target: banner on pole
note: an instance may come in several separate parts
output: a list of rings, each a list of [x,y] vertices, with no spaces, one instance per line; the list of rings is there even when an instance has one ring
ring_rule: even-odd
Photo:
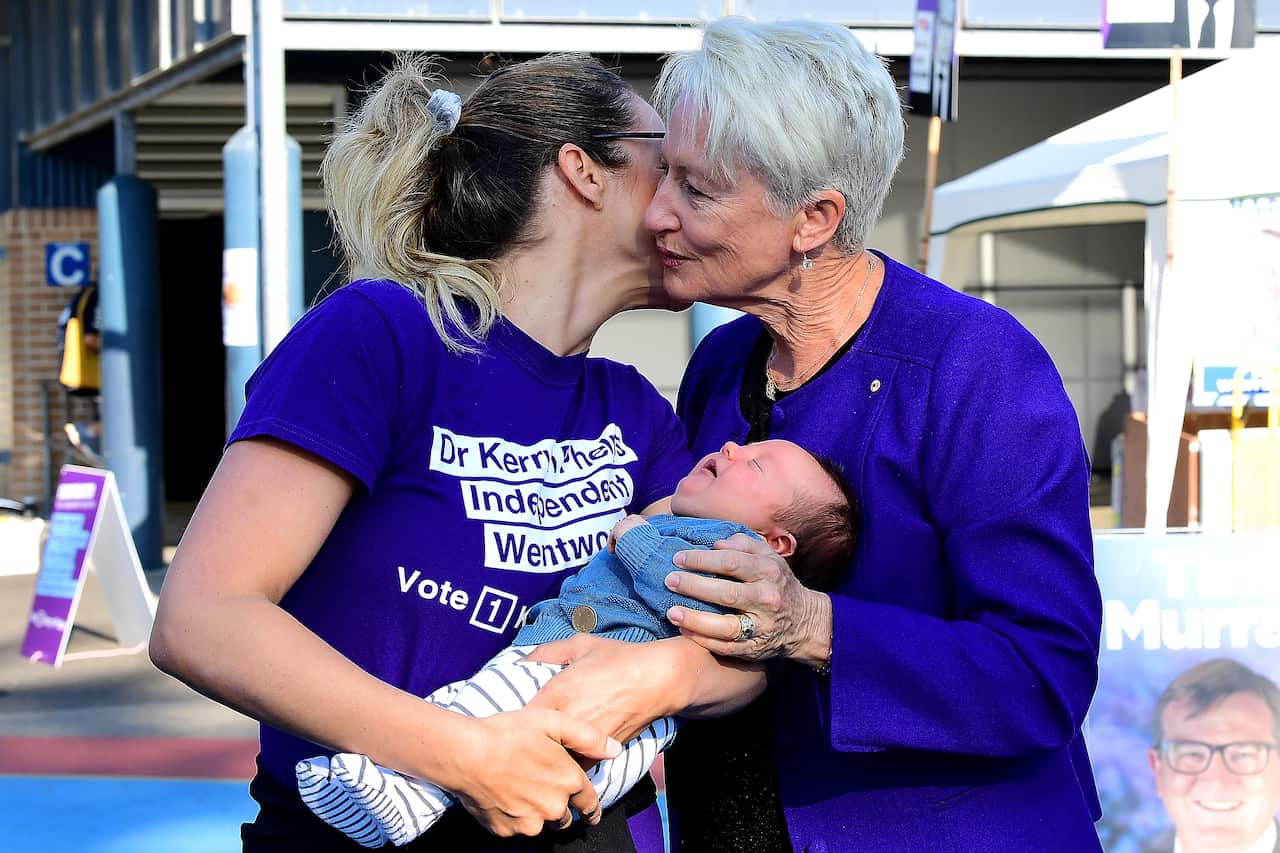
[[[223,251],[223,344],[228,347],[257,347],[260,342],[260,316],[258,275],[259,253],[255,248],[230,248]]]
[[[147,643],[157,605],[142,571],[111,471],[75,466],[63,466],[54,497],[47,538],[21,653],[30,661],[61,666],[88,570],[97,572],[120,645],[135,646]]]
[[[938,116],[944,121],[954,121],[957,116],[957,98],[958,64],[955,49],[957,26],[957,0],[918,0],[914,21],[914,45],[910,59],[908,85],[909,106],[912,111],[923,115]]]
[[[1265,408],[1271,403],[1276,370],[1280,368],[1280,196],[1255,196],[1213,201],[1187,201],[1179,205],[1180,227],[1194,238],[1183,241],[1178,261],[1190,281],[1196,282],[1193,339],[1195,343],[1195,370],[1191,404],[1197,408],[1229,409],[1232,405],[1236,369],[1241,369],[1240,388],[1245,404]]]

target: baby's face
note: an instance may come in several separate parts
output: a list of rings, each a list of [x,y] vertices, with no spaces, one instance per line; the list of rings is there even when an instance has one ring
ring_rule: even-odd
[[[744,446],[728,441],[718,452],[706,455],[678,485],[671,502],[674,514],[734,521],[767,535],[778,525],[776,521],[781,510],[792,505],[801,494],[813,494],[828,487],[835,488],[827,474],[809,453],[791,442],[774,439]]]

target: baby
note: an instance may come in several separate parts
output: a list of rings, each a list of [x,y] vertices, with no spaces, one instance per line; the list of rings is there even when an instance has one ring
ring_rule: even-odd
[[[446,708],[478,718],[521,708],[559,671],[560,666],[524,660],[537,645],[584,632],[637,643],[679,635],[665,614],[674,605],[721,613],[726,610],[669,591],[664,583],[676,551],[707,548],[739,531],[760,537],[788,562],[799,581],[814,589],[827,589],[851,559],[856,533],[856,504],[840,471],[789,441],[770,440],[743,446],[728,441],[719,452],[704,457],[678,485],[670,503],[674,515],[628,516],[616,523],[607,550],[597,553],[588,565],[564,581],[558,598],[537,603],[512,643],[471,678],[441,687],[425,699]],[[318,816],[364,846],[405,845],[422,834],[457,800],[432,783],[384,768],[361,755],[341,754],[299,761],[296,771],[301,798]],[[614,803],[648,772],[655,758],[675,738],[676,722],[664,717],[623,746],[621,755],[594,765],[587,773],[604,809]]]

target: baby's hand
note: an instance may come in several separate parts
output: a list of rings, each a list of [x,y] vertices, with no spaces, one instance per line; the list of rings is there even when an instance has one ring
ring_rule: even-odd
[[[647,520],[642,515],[631,514],[618,521],[613,528],[608,539],[607,546],[609,553],[615,553],[615,549],[616,541],[633,528],[641,524],[646,524]]]

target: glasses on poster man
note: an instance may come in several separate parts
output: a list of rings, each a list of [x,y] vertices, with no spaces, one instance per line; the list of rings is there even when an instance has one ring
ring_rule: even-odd
[[[1237,742],[1215,745],[1194,741],[1173,740],[1160,742],[1157,747],[1167,765],[1178,774],[1196,775],[1206,772],[1215,753],[1221,753],[1225,767],[1231,773],[1244,776],[1259,774],[1265,769],[1272,751],[1280,750],[1280,744],[1261,742]]]

